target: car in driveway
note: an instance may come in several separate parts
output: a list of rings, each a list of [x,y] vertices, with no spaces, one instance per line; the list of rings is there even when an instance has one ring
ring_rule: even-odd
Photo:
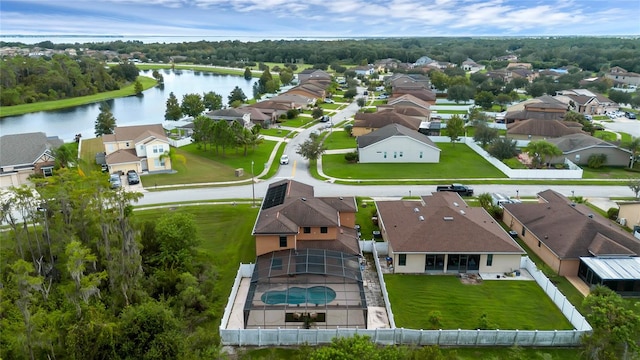
[[[138,184],[140,183],[140,179],[136,171],[134,170],[130,170],[127,172],[127,176],[128,184],[131,185]]]
[[[625,112],[625,117],[629,119],[637,119],[637,117],[635,113],[631,112]]]
[[[333,104],[334,102],[335,101],[329,98],[327,98],[325,99],[324,100],[325,103]]]
[[[289,164],[289,159],[288,155],[282,155],[280,159],[280,163],[281,165],[285,165]]]
[[[114,189],[120,188],[122,184],[121,182],[120,175],[119,173],[113,173],[115,174],[111,174],[109,180],[111,188]]]

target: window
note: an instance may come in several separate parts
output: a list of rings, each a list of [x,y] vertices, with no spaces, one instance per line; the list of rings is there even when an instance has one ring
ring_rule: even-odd
[[[328,228],[326,227],[321,227],[320,230],[321,233],[324,234],[328,233]]]
[[[164,151],[163,145],[153,145],[152,149],[154,154],[163,153]]]
[[[310,227],[304,227],[303,230],[304,233],[307,234],[311,233]]]
[[[423,158],[423,153],[421,150],[419,153],[419,158]]]
[[[493,254],[489,254],[487,255],[486,266],[492,266]]]
[[[526,230],[524,226],[522,228],[521,235],[524,236],[525,236]]]
[[[541,247],[541,241],[538,241],[538,247]]]
[[[387,156],[387,152],[386,151],[383,153],[383,156],[386,160]]]
[[[403,151],[399,152],[399,157],[403,157],[403,152],[401,152]]]
[[[397,152],[394,151],[394,158],[397,158]]]
[[[399,254],[399,266],[406,266],[406,254]]]
[[[128,149],[130,147],[130,143],[128,142],[126,142],[125,145]]]
[[[282,259],[280,258],[273,258],[271,264],[271,270],[282,270]]]
[[[163,159],[156,158],[155,160],[154,158],[154,163],[155,167],[164,167],[165,165],[165,160]]]
[[[53,167],[44,167],[40,169],[42,170],[42,172],[45,177],[52,176],[53,174]]]
[[[282,247],[287,247],[287,237],[285,236],[280,236],[279,241],[279,245],[282,249]]]
[[[141,144],[139,150],[142,151],[144,151],[144,146],[142,145]]]

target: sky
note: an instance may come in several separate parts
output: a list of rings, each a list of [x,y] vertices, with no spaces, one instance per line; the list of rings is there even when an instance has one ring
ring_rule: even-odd
[[[219,37],[232,40],[251,37],[258,39],[395,37],[470,36],[559,36],[582,35],[640,35],[640,0],[362,0],[24,0],[20,1],[0,0],[0,35],[87,35],[154,36],[188,36]]]

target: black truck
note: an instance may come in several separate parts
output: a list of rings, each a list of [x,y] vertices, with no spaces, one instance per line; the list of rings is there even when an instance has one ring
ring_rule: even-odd
[[[461,184],[453,183],[455,184],[447,185],[443,185],[437,186],[436,191],[440,192],[441,191],[457,192],[459,195],[464,196],[473,196],[473,189],[470,187]]]

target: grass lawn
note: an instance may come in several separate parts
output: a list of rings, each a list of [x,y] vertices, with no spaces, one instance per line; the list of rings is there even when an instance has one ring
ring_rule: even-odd
[[[192,144],[176,149],[177,153],[186,157],[186,165],[174,160],[172,167],[178,173],[168,174],[153,174],[141,176],[142,183],[147,187],[151,188],[155,185],[167,185],[246,180],[251,179],[251,162],[254,161],[254,173],[257,175],[261,173],[276,143],[272,141],[265,141],[254,150],[250,149],[245,157],[242,149],[235,150],[231,149],[226,149],[226,155],[216,154],[214,149],[207,148],[207,152],[197,148],[197,144]],[[234,171],[238,168],[244,168],[244,176],[236,177]]]
[[[302,127],[306,127],[310,126],[317,121],[312,118],[313,117],[305,116],[299,116],[297,117],[292,119],[288,119],[284,120],[281,124],[283,126],[299,128]]]
[[[331,150],[336,149],[354,149],[357,147],[356,138],[349,136],[346,131],[333,131],[325,138],[324,143],[327,147],[327,148]]]
[[[374,202],[369,198],[357,197],[356,199],[358,208],[358,212],[356,214],[356,223],[361,227],[360,231],[363,239],[371,239],[373,236],[373,230],[380,230],[378,226],[373,223],[372,218],[376,213],[376,208]]]
[[[477,329],[480,315],[485,313],[490,324],[494,324],[500,329],[540,330],[573,329],[571,325],[539,286],[533,281],[485,281],[477,285],[464,285],[456,276],[438,276],[389,274],[384,276],[397,327],[417,329],[428,329],[432,327],[428,320],[428,314],[436,310],[442,314],[441,323],[443,329]]]
[[[260,132],[261,135],[267,135],[271,136],[282,137],[282,138],[286,137],[294,131],[291,131],[275,127],[273,128],[265,129],[261,129]]]
[[[597,138],[601,139],[605,141],[612,142],[617,140],[617,137],[615,133],[609,131],[601,130],[596,130],[593,136]]]
[[[625,180],[631,177],[638,177],[638,172],[629,171],[628,167],[604,167],[597,169],[593,169],[586,166],[582,166],[583,172],[583,179],[623,179]]]
[[[41,102],[11,106],[4,106],[0,107],[0,117],[19,115],[34,112],[54,110],[78,106],[126,96],[131,96],[135,94],[134,83],[129,84],[118,90],[100,93],[92,95],[59,100]],[[145,76],[138,76],[138,79],[145,90],[150,88],[156,85],[156,80]]]
[[[90,139],[81,139],[81,152],[82,153],[78,154],[81,161],[81,167],[84,172],[95,170],[100,170],[100,166],[96,164],[96,153],[105,151],[105,149],[101,138],[92,138]]]
[[[322,157],[323,170],[326,175],[331,177],[349,179],[388,179],[392,178],[405,179],[445,179],[468,178],[506,178],[505,175],[464,144],[438,143],[437,146],[442,150],[440,156],[440,163],[434,164],[412,164],[406,163],[388,164],[384,163],[350,164],[344,158],[344,154],[326,155]]]
[[[457,114],[459,115],[468,114],[468,111],[466,110],[451,110],[445,109],[443,110],[438,110],[438,114]]]

